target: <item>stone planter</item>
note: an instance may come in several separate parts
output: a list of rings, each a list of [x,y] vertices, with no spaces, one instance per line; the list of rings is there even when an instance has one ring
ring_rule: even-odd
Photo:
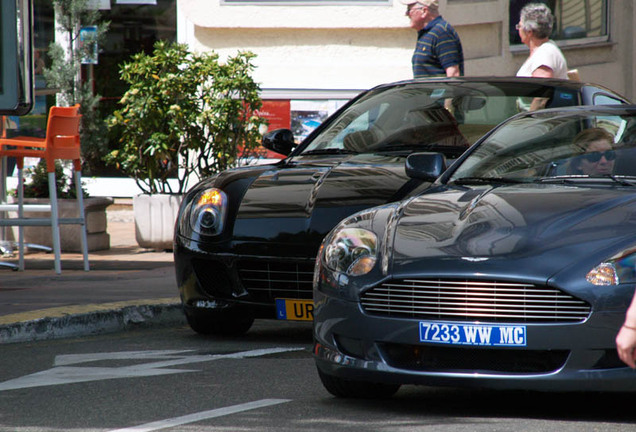
[[[136,241],[140,247],[162,251],[163,250],[173,250],[173,244],[174,228],[180,204],[182,200],[182,195],[177,195],[157,194],[151,195],[142,194],[133,197],[133,209],[134,213]]]
[[[107,231],[107,225],[106,208],[113,203],[113,199],[104,197],[90,197],[84,199],[84,208],[86,220],[88,251],[106,250],[110,248],[110,237]],[[62,252],[81,252],[81,225],[60,225],[61,248]],[[51,228],[46,226],[25,226],[23,229],[25,242],[52,247],[52,237]],[[58,199],[58,206],[61,219],[78,217],[76,199]],[[26,198],[24,204],[49,204],[48,198]],[[36,218],[50,218],[50,212],[29,212],[26,216]],[[18,238],[18,227],[10,227],[15,242]]]

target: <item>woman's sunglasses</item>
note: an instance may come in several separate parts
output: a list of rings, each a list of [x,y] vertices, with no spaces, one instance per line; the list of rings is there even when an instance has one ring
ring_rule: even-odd
[[[604,156],[607,161],[611,161],[616,159],[615,151],[611,150],[606,150],[608,151],[600,152],[594,152],[583,155],[584,158],[588,161],[594,163],[600,161],[601,157],[603,157]]]

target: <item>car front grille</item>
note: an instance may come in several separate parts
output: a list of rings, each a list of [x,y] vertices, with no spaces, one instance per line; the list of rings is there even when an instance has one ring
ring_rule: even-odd
[[[302,263],[273,261],[241,260],[238,264],[238,272],[243,286],[248,292],[253,300],[260,302],[272,302],[277,298],[312,299],[313,262]]]
[[[388,281],[363,293],[361,299],[363,310],[369,315],[422,319],[467,320],[485,320],[499,322],[537,322],[550,323],[583,321],[589,316],[591,308],[588,303],[552,287],[521,283],[493,281],[427,279],[405,279]]]

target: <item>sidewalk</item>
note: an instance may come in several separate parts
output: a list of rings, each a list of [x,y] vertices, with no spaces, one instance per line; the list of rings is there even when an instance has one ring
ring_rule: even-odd
[[[24,272],[14,271],[5,267],[0,267],[0,343],[6,343],[74,336],[119,330],[127,327],[186,322],[180,307],[171,252],[158,252],[140,248],[136,243],[132,208],[126,200],[116,202],[107,209],[108,227],[111,249],[89,253],[90,271],[84,273],[82,254],[62,253],[62,275],[56,275],[53,269],[53,254],[39,252],[26,254]],[[15,258],[0,258],[1,261],[17,263],[17,252]]]

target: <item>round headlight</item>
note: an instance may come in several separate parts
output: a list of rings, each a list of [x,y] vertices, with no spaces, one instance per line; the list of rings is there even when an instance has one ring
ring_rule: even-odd
[[[345,228],[337,232],[331,239],[324,249],[325,265],[332,270],[354,276],[368,273],[373,267],[377,259],[377,238],[375,234],[368,230],[357,228]]]
[[[219,222],[218,215],[218,209],[214,208],[204,208],[199,214],[199,223],[202,228],[210,230],[215,228],[217,223]]]
[[[202,191],[192,202],[190,221],[193,231],[206,235],[216,235],[222,232],[224,224],[225,215],[227,207],[227,197],[224,192],[215,188]]]

